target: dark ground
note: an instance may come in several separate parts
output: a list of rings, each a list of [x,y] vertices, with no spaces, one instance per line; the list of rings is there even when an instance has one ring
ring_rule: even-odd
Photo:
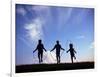
[[[38,64],[24,65],[20,65],[16,66],[16,73],[20,73],[31,72],[35,72],[48,71],[52,71],[65,70],[70,70],[83,69],[93,69],[94,67],[94,62],[81,62],[77,63],[72,63],[74,64],[70,63],[66,63],[54,64]]]

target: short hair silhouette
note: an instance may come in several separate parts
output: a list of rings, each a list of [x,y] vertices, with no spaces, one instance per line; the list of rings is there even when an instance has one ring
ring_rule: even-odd
[[[70,48],[73,48],[73,44],[71,42],[69,45]]]
[[[41,43],[42,42],[41,38],[39,41],[38,39],[38,43]]]
[[[57,64],[60,63],[60,51],[61,49],[64,50],[59,43],[58,39],[56,42],[58,44],[55,44],[54,48],[50,51],[54,51],[52,50],[56,49],[56,54]]]
[[[59,41],[57,39],[56,43],[59,44]]]
[[[38,40],[38,44],[36,48],[33,52],[34,53],[37,49],[38,51],[38,55],[39,63],[43,62],[43,58],[42,60],[43,56],[43,50],[47,51],[46,50],[46,48],[45,50],[43,43],[42,45],[42,40],[40,40],[42,39]]]

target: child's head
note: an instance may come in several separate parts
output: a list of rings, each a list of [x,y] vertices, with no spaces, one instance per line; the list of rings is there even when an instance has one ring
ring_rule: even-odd
[[[71,42],[69,45],[70,48],[73,48],[73,44]]]
[[[42,39],[38,40],[38,43],[41,44],[42,40],[40,40]]]
[[[59,44],[59,41],[57,39],[56,43]]]

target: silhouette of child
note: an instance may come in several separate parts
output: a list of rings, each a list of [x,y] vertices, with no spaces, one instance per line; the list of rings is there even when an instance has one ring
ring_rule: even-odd
[[[42,45],[42,40],[38,40],[38,44],[36,48],[33,52],[34,53],[37,49],[38,51],[38,55],[39,63],[43,62],[43,58],[42,60],[43,56],[43,50],[47,51],[46,50],[46,48],[45,50],[43,43]]]
[[[71,60],[73,64],[73,58],[76,59],[75,54],[76,52],[74,48],[73,49],[73,44],[71,42],[69,45],[69,50],[65,52],[68,52],[66,53],[70,52]]]
[[[60,50],[66,50],[60,46],[62,45],[60,45],[58,40],[57,39],[56,44],[52,50],[51,50],[52,52],[55,48],[56,50],[56,54],[57,64],[60,63]]]

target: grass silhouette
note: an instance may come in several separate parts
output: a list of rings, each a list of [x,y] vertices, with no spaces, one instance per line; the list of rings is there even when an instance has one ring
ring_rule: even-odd
[[[48,71],[53,71],[66,70],[70,70],[83,69],[93,69],[94,67],[94,62],[79,62],[75,63],[71,64],[73,63],[67,63],[53,64],[36,64],[24,65],[20,65],[16,66],[16,73],[22,73],[31,72],[35,72]]]

